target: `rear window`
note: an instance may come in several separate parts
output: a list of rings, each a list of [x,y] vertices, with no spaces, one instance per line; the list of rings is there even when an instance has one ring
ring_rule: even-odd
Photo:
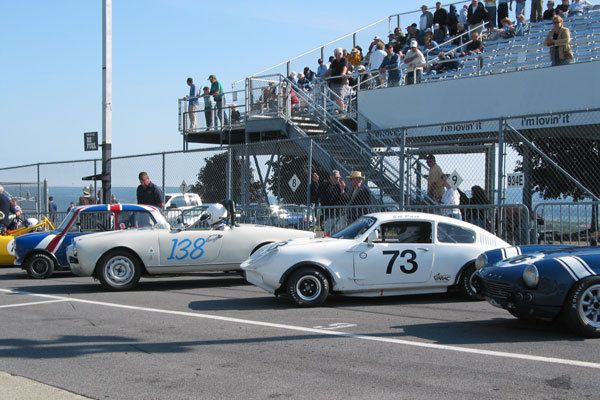
[[[437,238],[439,242],[446,243],[475,243],[476,236],[475,231],[462,227],[450,224],[444,223],[439,223],[437,228]]]

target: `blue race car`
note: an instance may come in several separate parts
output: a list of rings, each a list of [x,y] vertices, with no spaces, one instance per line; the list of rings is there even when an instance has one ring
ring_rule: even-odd
[[[492,250],[481,255],[476,262],[478,269],[475,279],[480,281],[483,294],[492,305],[505,309],[518,318],[523,319],[535,318],[549,320],[554,320],[560,316],[568,326],[576,332],[587,337],[600,337],[600,247],[559,246],[525,246],[514,248]]]
[[[44,279],[50,277],[54,271],[70,271],[65,251],[75,237],[86,234],[98,232],[152,226],[158,222],[166,224],[164,218],[156,207],[141,205],[117,204],[104,205],[104,204],[75,207],[54,231],[37,232],[15,237],[15,264],[26,270],[30,277],[36,279]]]

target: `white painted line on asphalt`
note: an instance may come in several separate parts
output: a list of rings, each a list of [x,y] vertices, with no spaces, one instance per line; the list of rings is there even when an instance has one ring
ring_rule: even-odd
[[[36,302],[24,303],[16,304],[4,305],[0,306],[0,308],[5,308],[18,307],[34,305],[45,304],[62,302],[71,301],[68,299],[59,299],[57,300],[52,300]]]
[[[207,319],[288,330],[342,337],[410,346],[480,355],[517,359],[589,368],[600,369],[600,363],[582,361],[514,353],[496,351],[430,343],[415,342],[406,340],[356,334],[347,333],[336,331],[273,323],[220,316],[188,312],[175,311],[160,309],[125,305],[66,297],[33,293],[24,291],[8,289],[0,289],[0,292],[25,295],[69,301],[73,302],[140,311]]]

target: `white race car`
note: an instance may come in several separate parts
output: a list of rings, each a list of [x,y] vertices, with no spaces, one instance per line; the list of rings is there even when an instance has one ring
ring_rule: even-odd
[[[444,292],[455,285],[470,299],[483,299],[481,292],[472,278],[475,271],[475,259],[484,251],[510,245],[492,234],[474,225],[459,220],[432,214],[409,212],[385,212],[366,215],[330,238],[275,243],[260,250],[242,264],[246,279],[251,283],[277,295],[287,295],[295,305],[307,307],[321,305],[331,293],[359,296],[380,296]]]
[[[232,221],[227,220],[227,210],[220,204],[213,204],[206,212],[206,218],[212,229],[198,230],[171,230],[166,220],[160,215],[161,221],[157,221],[153,228],[98,233],[77,237],[67,249],[67,258],[72,271],[75,275],[96,277],[107,290],[127,290],[135,286],[142,276],[190,274],[199,272],[239,270],[242,262],[263,246],[276,242],[299,238],[315,238],[313,232],[254,225],[237,225]]]

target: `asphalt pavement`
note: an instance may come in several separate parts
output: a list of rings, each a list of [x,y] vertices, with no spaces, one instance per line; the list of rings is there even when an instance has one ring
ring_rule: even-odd
[[[15,268],[0,268],[0,371],[1,398],[24,399],[85,398],[102,399],[308,399],[330,398],[361,399],[429,399],[435,397],[451,399],[547,399],[600,398],[600,340],[580,338],[558,323],[542,322],[523,322],[484,302],[467,302],[456,293],[378,298],[332,297],[320,308],[300,309],[249,284],[241,277],[190,277],[143,279],[136,291],[113,293],[105,291],[92,279],[63,274],[44,280],[29,280],[24,272]]]

